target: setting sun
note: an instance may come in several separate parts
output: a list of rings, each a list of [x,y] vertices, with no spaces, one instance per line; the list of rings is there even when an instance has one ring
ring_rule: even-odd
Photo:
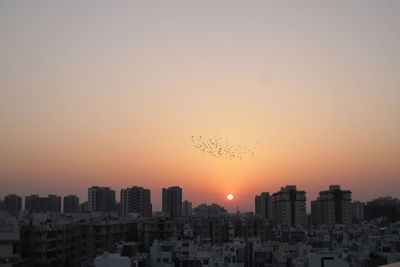
[[[234,198],[232,194],[228,194],[227,197],[228,200],[233,200],[233,198]]]

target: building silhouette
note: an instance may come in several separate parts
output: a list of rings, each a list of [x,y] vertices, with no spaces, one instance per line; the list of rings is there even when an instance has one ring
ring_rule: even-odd
[[[50,194],[48,197],[39,197],[39,195],[34,195],[26,196],[25,199],[25,210],[34,213],[56,212],[61,212],[61,197],[59,196]]]
[[[264,192],[255,197],[255,215],[265,219],[271,220],[272,218],[272,198],[268,192]]]
[[[79,197],[78,197],[75,195],[68,195],[63,197],[63,212],[66,213],[77,213],[80,211],[79,208]]]
[[[277,192],[272,195],[272,213],[273,223],[279,225],[279,224],[284,225],[292,226],[299,225],[306,226],[306,195],[305,191],[298,191],[296,186],[290,185],[285,186],[287,187],[282,187],[280,191]]]
[[[172,186],[174,187],[164,188],[162,190],[162,210],[166,216],[173,218],[177,218],[182,216],[182,189],[178,186]]]
[[[113,190],[109,187],[103,187],[93,186],[88,189],[88,207],[87,207],[89,212],[110,212],[115,211],[116,205],[115,191]]]
[[[400,200],[390,197],[381,197],[376,199],[375,199],[366,203],[365,208],[365,219],[368,220],[372,220],[381,217],[386,217],[389,221],[394,222],[395,222],[400,220]]]
[[[18,215],[22,208],[22,198],[19,196],[15,194],[9,194],[4,198],[4,202],[3,204],[4,206],[4,210],[8,212],[11,216],[18,216]]]
[[[193,214],[200,217],[219,217],[227,214],[227,210],[223,207],[215,203],[213,203],[209,205],[205,203],[202,203],[193,209]]]
[[[49,211],[52,212],[61,212],[61,197],[59,196],[50,194],[49,196],[48,194],[49,207]]]
[[[191,216],[192,214],[192,202],[189,202],[188,200],[184,200],[186,201],[183,201],[182,208],[182,216],[187,217]]]
[[[121,215],[124,217],[131,213],[138,213],[142,217],[152,217],[151,191],[142,187],[134,186],[130,188],[121,189]]]
[[[312,201],[311,210],[312,224],[317,225],[330,225],[339,224],[352,225],[352,213],[351,194],[351,190],[341,190],[340,185],[330,185],[328,190],[321,191],[316,201]]]
[[[354,201],[353,200],[352,205],[353,221],[358,223],[364,221],[364,217],[365,203],[363,202],[358,201]]]

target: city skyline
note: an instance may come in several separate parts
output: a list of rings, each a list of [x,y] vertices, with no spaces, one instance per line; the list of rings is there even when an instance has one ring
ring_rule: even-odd
[[[178,185],[184,188],[184,197],[195,204],[203,202],[221,204],[233,212],[238,204],[243,211],[253,208],[253,196],[262,192],[277,192],[282,185],[295,185],[306,190],[310,199],[316,199],[321,189],[335,183],[353,190],[353,199],[363,201],[386,195],[400,198],[400,92],[399,87],[400,1],[320,2],[255,1],[251,3],[236,1],[173,1],[166,2],[134,2],[115,4],[107,2],[78,2],[56,3],[49,1],[22,3],[4,0],[0,4],[0,82],[0,198],[12,192],[24,196],[32,193],[64,195],[74,193],[84,200],[87,188],[93,185],[113,187],[118,197],[120,189],[138,185],[156,192],[152,197],[154,208],[161,209],[161,188]],[[205,140],[225,140],[212,151],[197,142]],[[219,148],[232,147],[241,154],[235,158],[231,148],[220,157]],[[227,202],[225,196],[232,193],[235,201]]]
[[[181,204],[188,202],[192,205],[193,203],[193,208],[202,204],[216,204],[220,205],[228,210],[228,212],[234,213],[238,211],[238,209],[242,212],[252,212],[256,215],[261,215],[267,218],[272,216],[271,210],[269,216],[263,215],[261,210],[257,211],[257,203],[259,197],[266,195],[270,202],[276,194],[287,188],[293,187],[301,190],[305,196],[305,205],[307,214],[311,214],[313,202],[320,200],[321,193],[327,193],[326,188],[333,190],[330,188],[343,188],[341,185],[333,184],[321,189],[315,197],[310,197],[306,190],[296,185],[282,185],[277,191],[263,191],[256,194],[252,195],[250,200],[251,204],[248,209],[241,209],[237,201],[235,201],[236,196],[232,199],[228,199],[226,194],[224,197],[226,199],[222,202],[214,202],[204,201],[194,202],[184,194],[185,190],[178,186],[171,186],[167,188],[161,188],[159,193],[162,199],[163,190],[174,188],[180,188],[181,192]],[[13,196],[15,195],[24,199],[21,203],[26,203],[26,198],[31,197],[47,198],[46,196],[60,198],[60,212],[64,210],[65,213],[65,198],[76,197],[79,204],[81,205],[85,203],[89,206],[87,212],[91,210],[89,203],[92,189],[104,189],[107,191],[111,190],[113,193],[113,199],[115,199],[114,208],[107,211],[122,209],[121,212],[126,215],[129,211],[129,207],[126,212],[121,200],[127,201],[126,196],[122,197],[118,192],[126,191],[125,193],[133,189],[142,191],[143,190],[148,191],[148,200],[150,205],[150,209],[154,212],[163,212],[162,203],[157,203],[153,202],[153,197],[158,195],[150,190],[134,184],[133,186],[119,190],[108,186],[102,187],[96,186],[92,186],[86,189],[86,195],[80,196],[73,192],[63,195],[53,194],[55,193],[39,194],[33,193],[26,195],[21,195],[12,193],[6,194],[4,197],[0,196],[0,200],[7,196]],[[352,202],[358,202],[365,203],[377,199],[387,197],[397,197],[386,195],[379,195],[369,199],[361,200],[352,198],[353,190],[343,192],[350,192],[350,196],[349,200]],[[143,203],[136,198],[128,201],[134,201],[138,203]],[[137,212],[143,216],[142,211],[135,211],[131,210],[130,212]],[[96,211],[102,211],[94,208],[91,212]],[[62,207],[61,204],[61,199],[64,199]],[[120,208],[117,208],[117,204],[122,205]],[[25,204],[21,208],[27,209]],[[82,212],[81,207],[78,212]],[[152,213],[146,213],[147,216]]]
[[[215,203],[223,206],[227,208],[229,212],[235,212],[239,206],[240,211],[254,211],[254,196],[266,192],[270,193],[279,191],[281,187],[285,186],[283,184],[274,188],[267,189],[267,188],[254,192],[240,193],[238,194],[233,192],[234,200],[227,200],[227,195],[233,193],[230,191],[219,195],[215,194],[212,198],[205,198],[197,197],[189,198],[194,192],[187,192],[183,187],[183,200],[187,200],[194,203],[192,205],[198,205],[204,203],[210,204]],[[23,197],[31,195],[35,195],[46,196],[50,194],[53,194],[61,196],[74,195],[78,196],[81,201],[87,201],[87,188],[83,188],[77,187],[72,190],[77,190],[77,192],[69,191],[65,191],[65,189],[56,189],[52,191],[39,190],[30,192],[32,191],[27,190],[23,193],[12,191],[0,194],[0,199],[4,198],[6,195],[15,194]],[[120,201],[120,190],[134,186],[145,187],[153,192],[151,198],[154,210],[162,211],[162,188],[172,186],[170,185],[166,185],[155,189],[139,184],[126,185],[120,188],[114,187],[108,184],[96,185],[98,186],[105,187],[109,187],[116,192],[116,199]],[[400,198],[399,194],[392,194],[372,192],[366,196],[361,197],[363,192],[362,190],[352,189],[353,200],[358,201],[365,202],[379,197],[383,197],[387,196],[396,198]],[[315,188],[312,192],[306,189],[307,200],[313,200],[317,199],[321,190],[333,184],[325,184],[319,188]],[[307,203],[307,211],[309,212],[311,207],[309,201]],[[342,183],[341,186],[346,188],[350,188]],[[297,184],[301,188],[306,188],[301,185]],[[94,186],[89,184],[88,188]]]
[[[225,0],[111,1],[104,0],[66,1],[41,0],[35,1],[1,0],[0,8],[0,266],[27,267],[280,267],[383,267],[400,265],[400,0],[357,0],[353,1]]]

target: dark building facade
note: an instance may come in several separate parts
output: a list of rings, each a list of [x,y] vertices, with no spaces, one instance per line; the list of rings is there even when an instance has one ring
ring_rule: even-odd
[[[91,212],[112,212],[116,210],[116,204],[115,191],[108,187],[102,187],[94,186],[88,189],[88,211]]]
[[[344,224],[348,226],[352,224],[352,213],[351,194],[352,194],[350,190],[342,190],[339,185],[331,185],[328,190],[321,191],[316,201],[312,201],[311,206],[311,216],[313,225],[325,225]]]
[[[8,212],[11,216],[18,216],[18,215],[22,208],[22,198],[19,196],[15,194],[10,194],[10,195],[5,196],[3,206],[4,204],[4,210]]]
[[[25,197],[25,210],[26,210],[33,213],[56,212],[61,212],[61,198],[60,196],[52,195],[48,195],[48,197],[40,197],[37,195],[32,195]]]
[[[137,233],[138,234],[137,239],[140,245],[141,250],[147,252],[150,250],[150,246],[152,245],[154,240],[167,240],[174,237],[178,239],[183,236],[183,230],[184,222],[178,219],[173,220],[165,218],[160,218],[154,217],[152,218],[141,218],[138,220]]]
[[[63,197],[63,212],[66,213],[77,213],[80,211],[79,208],[79,197],[78,197],[75,195],[68,195]]]
[[[214,203],[209,205],[203,203],[193,209],[193,214],[200,217],[208,217],[223,216],[227,214],[227,210],[223,207],[219,205]]]
[[[304,226],[307,222],[306,213],[306,192],[304,191],[297,190],[296,186],[288,185],[272,195],[272,217],[274,225],[285,225],[290,226],[300,225]]]
[[[142,217],[152,217],[151,190],[140,187],[134,186],[134,187],[123,189],[121,189],[121,215],[124,217],[131,213],[138,213]]]
[[[272,218],[272,199],[269,193],[268,192],[264,192],[255,197],[255,212],[256,216],[266,219],[271,220]]]
[[[177,186],[172,186],[174,187],[164,188],[162,190],[162,211],[169,217],[173,218],[177,218],[182,216],[182,190],[181,188]]]
[[[389,221],[394,222],[399,221],[400,219],[400,201],[397,199],[389,197],[380,197],[382,198],[373,199],[375,200],[366,203],[365,208],[365,219],[368,220],[372,220],[381,217],[386,217]]]

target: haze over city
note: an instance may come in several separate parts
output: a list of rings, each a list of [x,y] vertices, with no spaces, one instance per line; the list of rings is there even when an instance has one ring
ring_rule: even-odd
[[[400,52],[400,1],[346,1],[324,2],[252,1],[192,1],[122,2],[117,4],[104,1],[65,2],[43,1],[20,2],[1,1],[0,10],[0,198],[13,192],[20,195],[75,194],[87,201],[87,189],[92,186],[108,186],[117,191],[135,185],[151,189],[153,210],[161,210],[161,188],[178,185],[183,188],[183,197],[197,205],[204,202],[220,204],[230,210],[254,210],[254,196],[264,191],[275,192],[285,185],[297,185],[297,189],[306,191],[308,200],[315,199],[320,191],[335,183],[352,191],[352,199],[364,201],[387,195],[400,198]],[[199,145],[192,137],[223,140],[223,145],[235,148],[224,152]],[[231,202],[226,199],[229,193],[235,197]]]

